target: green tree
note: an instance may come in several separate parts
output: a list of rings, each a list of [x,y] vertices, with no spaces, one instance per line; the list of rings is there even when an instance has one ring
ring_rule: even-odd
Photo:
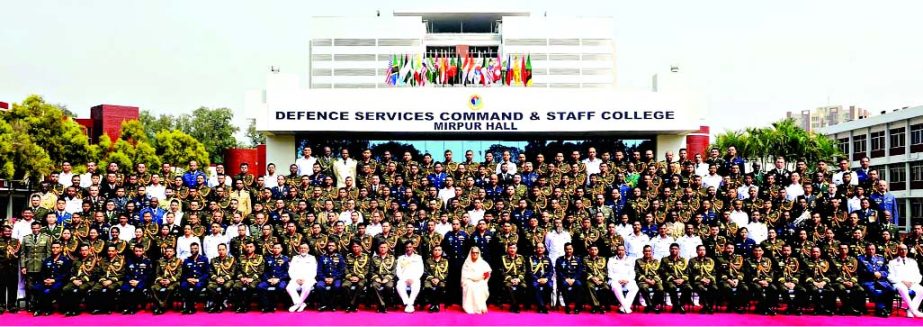
[[[66,115],[63,110],[56,105],[46,103],[44,99],[37,95],[31,95],[20,104],[14,104],[12,109],[1,116],[8,122],[16,122],[18,126],[13,128],[29,134],[33,143],[43,149],[53,163],[57,164],[64,161],[77,162],[84,162],[88,158],[89,142],[81,126]]]
[[[176,118],[171,115],[166,115],[154,116],[147,110],[142,110],[139,115],[139,122],[143,127],[146,135],[149,140],[154,140],[156,134],[161,131],[166,130],[171,130],[177,127],[175,125]]]
[[[220,108],[212,109],[205,107],[200,107],[194,111],[189,115],[182,115],[176,122],[176,127],[192,137],[198,140],[205,146],[205,150],[211,155],[210,158],[212,162],[223,162],[223,157],[225,150],[239,145],[234,135],[240,129],[231,123],[233,118],[233,114],[231,110],[227,108]]]
[[[200,167],[207,167],[210,163],[210,156],[203,143],[200,142],[191,136],[179,130],[174,130],[170,131],[164,130],[157,133],[155,137],[156,153],[162,161],[178,166],[184,165],[191,160],[196,160]]]
[[[45,149],[34,142],[25,125],[21,120],[9,124],[4,117],[0,122],[0,178],[14,180],[23,180],[36,181],[42,176],[49,174],[53,168],[53,163]]]
[[[249,125],[247,129],[247,138],[249,139],[251,147],[256,147],[257,145],[264,144],[266,139],[264,134],[256,130],[255,119],[250,119]]]
[[[789,161],[804,159],[809,162],[815,162],[819,160],[832,160],[842,155],[834,141],[822,135],[806,131],[798,126],[792,119],[785,119],[772,123],[770,127],[760,128],[749,128],[744,130],[732,131],[717,135],[714,145],[721,149],[725,149],[730,146],[735,146],[742,157],[752,160],[760,160],[765,168],[765,161],[776,156],[783,156]]]

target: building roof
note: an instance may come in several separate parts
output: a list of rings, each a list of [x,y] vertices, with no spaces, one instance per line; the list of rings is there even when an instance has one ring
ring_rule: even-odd
[[[862,128],[866,128],[891,122],[904,120],[916,117],[923,116],[923,106],[916,106],[900,110],[866,118],[838,124],[818,129],[816,132],[827,135],[845,132]]]

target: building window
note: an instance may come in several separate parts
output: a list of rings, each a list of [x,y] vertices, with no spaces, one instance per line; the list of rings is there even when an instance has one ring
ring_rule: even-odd
[[[923,124],[914,124],[916,125],[911,125],[911,144],[914,145],[919,144],[923,144]]]
[[[897,165],[889,167],[889,178],[890,176],[889,183],[901,183],[906,182],[906,170],[903,164],[897,164]]]
[[[917,161],[910,164],[911,168],[911,181],[915,182],[922,181],[923,181],[923,161]]]
[[[853,138],[853,153],[865,153],[867,149],[866,142],[867,135],[855,135]]]
[[[871,133],[871,150],[874,151],[883,150],[885,146],[885,132],[883,131],[878,131],[880,132],[875,132]]]
[[[879,179],[887,181],[888,171],[885,166],[870,166],[870,171],[873,170],[877,170],[879,175]]]
[[[849,139],[847,138],[842,138],[837,140],[837,146],[841,153],[848,153],[849,147]]]
[[[923,218],[923,198],[910,198],[910,208],[911,206],[910,214],[911,218]],[[899,199],[899,202],[906,200],[904,199]],[[905,215],[901,215],[902,219]]]
[[[890,130],[890,148],[899,148],[905,146],[905,128],[899,128]]]

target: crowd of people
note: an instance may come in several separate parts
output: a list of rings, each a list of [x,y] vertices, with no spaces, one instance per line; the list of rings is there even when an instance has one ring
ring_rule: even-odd
[[[377,160],[367,148],[354,160],[345,148],[336,159],[330,147],[305,148],[284,174],[271,162],[264,173],[254,174],[245,162],[233,177],[220,165],[209,175],[192,160],[183,171],[167,164],[149,171],[143,163],[127,169],[112,162],[101,171],[94,162],[86,163],[86,172],[76,173],[68,161],[48,177],[18,217],[3,222],[0,247],[0,312],[28,309],[37,317],[58,310],[69,317],[83,312],[132,314],[149,308],[156,315],[175,309],[191,315],[199,305],[209,312],[261,310],[269,313],[284,305],[290,312],[369,309],[437,312],[448,305],[460,305],[467,313],[486,313],[489,305],[514,312],[522,310],[606,313],[614,309],[622,313],[696,310],[706,314],[717,311],[798,314],[869,314],[866,303],[873,302],[875,316],[889,317],[897,297],[907,317],[922,317],[923,226],[918,222],[900,226],[898,202],[865,157],[852,169],[849,160],[808,162],[777,157],[768,171],[741,158],[733,147],[701,154],[666,152],[659,162],[652,151],[579,151],[511,157],[510,151],[476,160],[470,149],[460,161],[448,150],[440,162],[428,154],[416,159],[407,151],[399,160],[386,151]],[[17,299],[20,288],[26,289],[22,307]]]

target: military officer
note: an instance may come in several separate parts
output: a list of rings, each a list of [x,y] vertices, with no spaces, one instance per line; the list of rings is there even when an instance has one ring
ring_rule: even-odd
[[[346,292],[346,296],[348,300],[346,307],[346,312],[355,312],[358,306],[360,297],[365,291],[370,265],[371,258],[369,254],[364,252],[363,248],[359,242],[354,241],[350,243],[351,252],[347,254],[345,259],[346,265],[345,277],[342,284]]]
[[[18,285],[18,260],[22,246],[20,240],[12,237],[12,227],[9,225],[2,225],[2,234],[0,234],[0,314],[5,310],[10,310],[11,314],[18,310],[16,307],[16,301]]]
[[[635,261],[635,270],[637,282],[641,293],[646,305],[645,312],[652,312],[659,313],[662,309],[664,294],[662,280],[659,273],[662,262],[653,258],[653,248],[649,245],[644,245],[642,252],[642,257]]]
[[[91,255],[88,244],[83,244],[78,247],[78,257],[74,260],[73,269],[70,276],[69,281],[63,288],[61,308],[65,312],[65,316],[74,316],[79,314],[80,304],[92,288],[98,278],[98,271],[97,258]],[[12,293],[15,297],[15,288]]]
[[[426,259],[424,267],[423,290],[424,298],[429,307],[428,312],[438,312],[441,304],[445,302],[445,297],[446,279],[448,276],[449,264],[448,260],[443,255],[442,245],[436,244],[430,250],[429,258]]]
[[[145,294],[149,284],[154,267],[151,261],[145,254],[144,246],[140,244],[136,244],[132,249],[132,254],[126,261],[126,267],[124,281],[121,287],[120,292],[124,306],[123,314],[133,314],[137,312],[139,306],[144,307]]]
[[[256,252],[256,243],[252,240],[246,240],[244,248],[244,253],[240,256],[238,268],[233,285],[233,291],[236,295],[238,301],[235,305],[235,312],[242,313],[248,311],[258,283],[260,278],[264,271],[265,267],[264,257]]]
[[[726,243],[723,248],[724,252],[717,259],[718,273],[721,279],[721,292],[727,301],[727,310],[743,313],[749,300],[749,288],[744,279],[744,260],[743,256],[735,253],[735,245],[732,243]]]
[[[529,280],[531,284],[531,288],[534,293],[538,313],[548,313],[548,307],[546,302],[550,300],[553,287],[552,283],[554,275],[554,264],[546,253],[546,248],[544,242],[537,242],[534,248],[534,254],[530,256],[528,264]]]
[[[875,315],[881,317],[889,317],[895,290],[888,279],[889,272],[888,266],[885,262],[885,258],[877,253],[877,246],[871,243],[867,243],[865,254],[858,257],[860,269],[860,283],[867,293],[869,300],[875,303]]]
[[[158,261],[152,293],[153,300],[152,308],[153,314],[158,315],[163,313],[172,306],[173,296],[178,286],[179,279],[182,273],[183,263],[181,259],[174,256],[176,252],[175,247],[169,247],[164,249],[163,256]]]
[[[609,277],[608,263],[605,257],[599,255],[599,245],[595,244],[590,244],[587,249],[588,255],[582,260],[586,265],[587,293],[590,299],[590,303],[593,307],[590,309],[590,313],[604,313],[603,308],[609,306],[608,298],[611,291],[607,282]]]
[[[814,305],[814,315],[827,314],[832,314],[831,310],[836,299],[832,288],[830,276],[833,275],[830,262],[822,258],[822,249],[818,246],[812,246],[809,258],[805,260],[803,269],[804,283],[807,295],[810,296],[811,301]]]
[[[782,299],[786,305],[786,314],[790,314],[801,315],[801,309],[804,305],[803,300],[805,290],[800,282],[803,278],[800,266],[800,260],[794,255],[792,246],[788,244],[782,246],[781,256],[777,259],[778,270],[776,287],[781,294]]]
[[[757,310],[760,313],[766,315],[775,315],[775,308],[778,297],[776,293],[774,274],[773,262],[770,258],[763,256],[765,252],[762,247],[753,247],[752,251],[753,256],[746,260],[745,271],[752,295],[758,299]]]
[[[510,312],[517,313],[520,311],[520,304],[523,300],[526,289],[525,268],[525,261],[523,257],[517,253],[518,248],[515,243],[508,243],[506,246],[506,254],[501,257],[501,263],[504,288],[510,302]],[[505,226],[508,226],[509,222],[505,222]]]
[[[36,307],[33,316],[38,316],[43,314],[46,316],[50,315],[52,311],[52,301],[56,299],[61,291],[66,279],[70,274],[72,267],[72,262],[68,257],[62,254],[63,246],[59,241],[51,241],[51,255],[42,262],[40,271],[35,282],[32,286],[32,290],[36,296]]]
[[[395,258],[390,252],[390,247],[387,243],[383,242],[378,245],[376,255],[372,257],[370,271],[370,285],[375,291],[378,304],[377,312],[381,313],[385,313],[393,297],[394,292],[395,278],[394,274],[395,270]]]
[[[718,290],[716,280],[715,261],[711,258],[707,256],[707,252],[704,245],[697,245],[696,250],[697,256],[688,262],[689,270],[688,274],[693,286],[694,291],[699,294],[700,302],[702,305],[702,313],[714,313],[714,309],[716,305]]]
[[[832,284],[835,291],[840,299],[841,305],[839,312],[842,315],[851,314],[859,316],[865,309],[865,293],[859,283],[859,271],[858,273],[859,263],[856,257],[850,255],[850,246],[846,244],[840,244],[838,250],[838,255],[831,260],[837,274]]]
[[[564,245],[565,254],[556,260],[555,267],[556,278],[558,285],[557,289],[562,293],[564,301],[563,305],[566,313],[570,314],[571,311],[570,304],[574,303],[574,314],[579,314],[583,305],[582,291],[584,290],[585,265],[582,259],[574,255],[574,246],[569,242]]]
[[[190,256],[183,261],[183,268],[179,286],[183,297],[183,314],[191,314],[195,313],[196,299],[203,295],[208,280],[209,270],[209,264],[207,258],[199,252],[200,246],[197,242],[190,243]]]
[[[692,287],[689,282],[689,277],[687,269],[688,263],[685,258],[679,256],[679,244],[673,243],[669,246],[670,255],[661,259],[660,269],[661,277],[666,282],[664,286],[667,290],[672,304],[672,313],[685,313],[684,304],[689,303],[691,295]]]
[[[461,280],[460,271],[468,253],[468,241],[469,235],[461,227],[461,222],[457,219],[452,219],[452,230],[446,233],[441,244],[445,256],[449,263],[449,273],[447,281],[447,292],[448,298],[451,303],[458,303],[461,298],[461,286],[460,282]]]
[[[233,279],[237,272],[237,259],[229,254],[227,245],[222,243],[218,245],[218,256],[211,259],[209,279],[206,289],[210,305],[207,310],[209,313],[220,312],[226,309],[225,302],[228,298],[229,293],[233,286]]]
[[[337,252],[337,244],[334,242],[327,242],[325,249],[325,253],[320,256],[318,273],[316,277],[318,281],[314,291],[318,294],[319,304],[318,311],[335,310],[337,301],[342,290],[342,283],[346,270],[346,263],[342,255]]]
[[[41,223],[34,221],[30,225],[32,233],[23,237],[19,265],[24,276],[26,285],[35,285],[39,280],[41,272],[43,268],[43,261],[48,257],[51,252],[51,239],[48,235],[41,233]],[[34,305],[34,301],[33,292],[27,292],[27,302],[30,306]]]
[[[257,285],[257,289],[260,295],[261,311],[265,313],[275,311],[276,304],[280,294],[284,294],[289,278],[288,272],[290,259],[282,254],[283,245],[278,242],[272,245],[271,255],[266,255],[265,261],[266,265],[261,282]]]
[[[99,261],[100,271],[99,278],[88,296],[88,302],[93,309],[92,314],[111,313],[114,307],[116,298],[123,282],[125,267],[125,260],[118,250],[115,244],[110,243],[106,248],[106,256]]]

